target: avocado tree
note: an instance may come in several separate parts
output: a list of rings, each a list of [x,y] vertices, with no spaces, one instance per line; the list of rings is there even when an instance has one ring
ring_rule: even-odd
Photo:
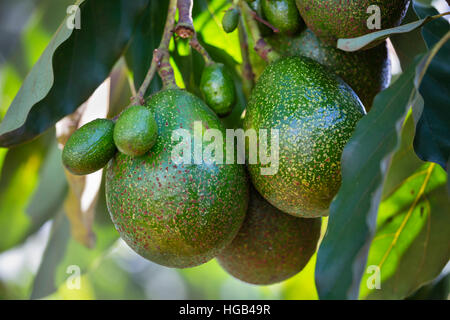
[[[20,12],[28,24],[23,28],[10,28],[21,41],[18,46],[4,34],[0,36],[0,262],[8,262],[7,254],[29,243],[51,224],[37,269],[28,272],[26,280],[19,284],[3,279],[0,265],[0,298],[152,298],[142,284],[157,277],[123,267],[117,249],[120,245],[153,272],[174,272],[176,281],[190,292],[185,298],[219,298],[228,283],[256,298],[333,299],[363,299],[448,298],[449,284],[445,268],[450,259],[450,187],[448,176],[450,157],[449,69],[450,31],[445,2],[438,0],[440,12],[429,1],[391,0],[361,1],[275,0],[85,0],[71,1],[33,0],[27,9],[10,0],[0,4],[0,17],[6,12]],[[168,285],[161,288],[170,298],[182,289]],[[70,278],[80,282],[73,292]]]

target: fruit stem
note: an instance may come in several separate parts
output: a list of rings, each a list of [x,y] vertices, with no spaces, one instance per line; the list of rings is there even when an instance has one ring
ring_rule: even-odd
[[[270,63],[275,61],[280,58],[280,55],[274,51],[272,47],[265,41],[261,35],[255,16],[255,13],[244,0],[240,0],[238,3],[242,14],[245,16],[245,20],[252,37],[255,44],[254,49],[259,56],[266,61]]]
[[[203,58],[207,67],[215,63],[210,56],[206,50],[200,43],[198,40],[196,33],[194,33],[194,35],[190,41],[190,46],[198,52]]]
[[[254,85],[254,79],[255,75],[254,75],[250,59],[249,53],[248,36],[245,29],[244,22],[241,15],[240,20],[241,20],[238,26],[239,39],[242,59],[242,63],[241,67],[243,79],[243,86],[244,92],[247,98],[248,98],[252,89]]]
[[[175,29],[175,33],[182,38],[191,38],[189,43],[191,47],[197,51],[203,58],[207,66],[214,64],[214,62],[204,47],[199,43],[197,36],[193,23],[192,14],[193,0],[178,0],[179,20]]]
[[[143,82],[136,95],[132,99],[130,106],[136,104],[144,104],[144,95],[148,88],[158,68],[158,66],[161,62],[161,52],[165,53],[166,50],[168,56],[168,48],[172,37],[173,29],[175,21],[175,17],[177,6],[177,0],[170,0],[168,11],[163,34],[159,47],[153,53],[153,57],[152,62],[145,78]],[[167,73],[167,66],[165,66],[166,72],[162,72],[165,74]],[[165,79],[161,76],[161,77],[165,83]],[[168,78],[167,82],[172,82]],[[160,52],[159,55],[155,53]],[[170,68],[170,62],[169,65]],[[172,72],[173,75],[173,69]]]
[[[161,78],[163,82],[163,90],[170,89],[175,89],[179,88],[176,83],[174,74],[174,70],[170,63],[170,55],[168,49],[163,48],[159,48],[154,50],[153,60],[157,66],[158,73]]]
[[[177,4],[179,13],[179,19],[177,24],[175,28],[175,33],[179,36],[184,39],[193,37],[195,34],[195,29],[194,29],[192,16],[193,0],[178,0]]]

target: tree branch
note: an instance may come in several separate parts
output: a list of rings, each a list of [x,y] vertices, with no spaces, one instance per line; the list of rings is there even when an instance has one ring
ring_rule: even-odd
[[[176,27],[174,32],[182,38],[191,38],[195,33],[195,29],[194,29],[192,16],[193,0],[178,0],[179,19]]]
[[[241,10],[241,13],[244,17],[255,44],[254,48],[257,53],[261,58],[270,63],[280,58],[280,55],[274,51],[272,47],[265,41],[261,35],[259,28],[253,14],[253,11],[245,1],[241,0],[238,3]]]
[[[245,95],[248,97],[254,85],[254,79],[255,75],[254,75],[249,55],[248,38],[243,21],[242,15],[240,18],[241,20],[238,26],[239,37],[242,60],[242,64],[241,66],[243,81],[243,87]]]
[[[168,48],[172,37],[175,20],[175,16],[177,7],[177,0],[170,0],[166,21],[162,38],[159,47],[154,51],[153,56],[152,62],[145,78],[136,95],[132,99],[130,106],[134,104],[144,104],[144,95],[148,88],[155,74],[162,59],[162,55],[165,55],[166,50],[168,56]],[[165,78],[161,77],[164,83]],[[166,80],[170,82],[172,80]]]

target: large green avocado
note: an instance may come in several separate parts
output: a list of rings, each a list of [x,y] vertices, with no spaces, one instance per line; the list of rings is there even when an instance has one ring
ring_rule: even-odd
[[[340,78],[318,63],[306,57],[286,57],[268,65],[256,83],[248,104],[244,121],[244,129],[254,129],[258,133],[260,129],[279,130],[279,169],[274,175],[262,175],[260,169],[267,166],[259,162],[255,164],[249,163],[248,167],[251,178],[256,188],[266,200],[282,211],[301,217],[317,217],[326,215],[329,204],[339,189],[341,181],[340,160],[344,146],[351,136],[357,123],[366,112],[355,92]],[[269,149],[271,144],[269,139]]]
[[[366,50],[354,52],[345,52],[334,47],[329,46],[322,41],[308,29],[294,37],[286,36],[274,36],[266,39],[276,50],[282,54],[291,56],[302,55],[310,58],[329,68],[343,79],[357,94],[365,106],[366,110],[370,110],[373,100],[378,93],[388,87],[391,77],[391,66],[386,42],[374,48]]]
[[[271,205],[251,187],[249,206],[245,220],[239,232],[231,244],[222,251],[217,258],[220,265],[229,273],[238,279],[252,284],[267,285],[283,281],[293,276],[302,270],[315,252],[320,235],[321,220],[297,218],[282,212]]]
[[[215,114],[197,97],[185,91],[177,89],[168,89],[153,95],[146,106],[154,113],[158,128],[157,142],[149,152],[140,157],[132,157],[119,153],[108,164],[106,175],[106,195],[108,209],[117,230],[128,245],[145,258],[164,266],[182,268],[197,266],[213,258],[227,245],[231,242],[242,224],[248,204],[248,184],[243,166],[235,164],[220,164],[204,162],[197,164],[182,163],[177,165],[172,159],[172,151],[180,140],[171,141],[174,130],[183,129],[192,135],[192,145],[198,134],[194,138],[194,122],[201,121],[202,129],[217,129],[224,133],[225,129]],[[194,149],[191,145],[191,155],[194,160]],[[204,143],[201,151],[205,151],[206,143]]]
[[[326,0],[296,0],[296,3],[302,17],[306,24],[317,36],[330,45],[336,46],[336,43],[339,38],[353,38],[380,30],[368,28],[368,20],[373,14],[371,10],[367,13],[369,6],[378,6],[380,9],[380,15],[381,29],[391,28],[399,25],[405,15],[411,0],[356,0],[348,1]]]

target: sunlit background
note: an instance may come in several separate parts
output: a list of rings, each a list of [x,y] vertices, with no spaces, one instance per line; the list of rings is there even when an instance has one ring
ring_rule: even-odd
[[[121,240],[111,223],[105,206],[100,172],[88,176],[81,200],[80,214],[86,214],[95,209],[96,216],[93,226],[93,234],[87,236],[96,243],[93,249],[88,249],[69,235],[75,232],[63,210],[44,205],[65,195],[64,175],[60,166],[57,149],[44,153],[36,151],[26,153],[26,149],[17,155],[18,159],[6,159],[7,149],[0,149],[0,299],[26,299],[31,298],[66,299],[318,299],[314,283],[315,255],[301,273],[285,282],[270,286],[255,286],[246,284],[227,275],[215,260],[196,268],[181,270],[166,268],[145,260],[135,253]],[[0,0],[0,119],[2,119],[25,78],[44,50],[66,14],[66,9],[74,0]],[[111,76],[103,83],[86,103],[86,110],[81,123],[107,115],[108,110],[126,102],[132,91],[129,73],[122,60],[116,66]],[[209,2],[209,12],[205,12],[196,17],[195,24],[207,43],[223,49],[237,61],[241,61],[240,52],[236,32],[226,37],[219,24],[227,1],[217,0]],[[80,266],[82,273],[80,289],[67,285],[71,275],[68,269],[71,265]],[[33,211],[50,209],[54,210],[36,222]],[[432,2],[440,12],[449,11],[448,6],[444,0]],[[391,51],[394,75],[401,72],[395,53]],[[61,189],[47,193],[44,185],[60,183]],[[180,44],[178,51],[182,56],[187,49]],[[182,80],[178,73],[176,82],[183,87]],[[57,124],[56,131],[64,129],[64,124]],[[215,13],[216,19],[211,19],[211,12]]]

